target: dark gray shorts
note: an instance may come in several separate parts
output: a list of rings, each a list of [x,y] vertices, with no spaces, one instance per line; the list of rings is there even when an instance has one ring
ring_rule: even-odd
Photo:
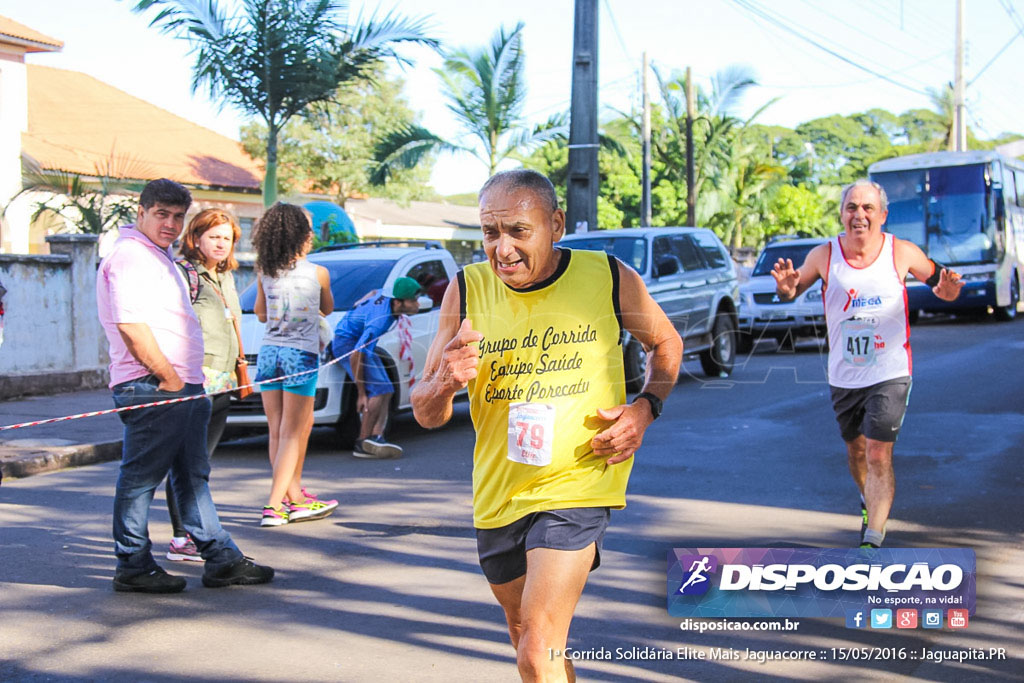
[[[852,389],[830,386],[832,402],[843,440],[848,442],[854,440],[862,434],[870,439],[885,442],[895,442],[901,428],[909,399],[912,382],[910,376],[885,381],[868,387]]]
[[[581,550],[595,543],[595,555],[590,571],[600,566],[600,553],[604,535],[610,520],[610,509],[606,507],[574,508],[532,513],[508,525],[493,529],[476,529],[479,559],[482,571],[490,584],[503,584],[525,575],[527,567],[526,552],[535,548],[547,548],[570,551]]]

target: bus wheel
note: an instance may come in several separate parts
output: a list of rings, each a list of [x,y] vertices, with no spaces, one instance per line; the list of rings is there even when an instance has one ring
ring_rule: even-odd
[[[1019,298],[1019,283],[1017,274],[1015,272],[1010,285],[1010,300],[1008,306],[998,306],[994,307],[995,318],[1000,321],[1011,321],[1016,317],[1017,311],[1017,305]]]

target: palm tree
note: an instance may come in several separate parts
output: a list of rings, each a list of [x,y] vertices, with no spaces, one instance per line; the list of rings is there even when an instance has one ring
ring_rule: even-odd
[[[928,88],[927,92],[932,105],[934,113],[938,115],[944,130],[944,135],[941,143],[947,150],[952,151],[955,146],[956,133],[955,128],[955,98],[954,89],[952,83],[947,83],[942,89]]]
[[[386,58],[408,64],[408,60],[395,53],[395,44],[411,42],[437,47],[437,41],[424,37],[424,21],[407,19],[388,12],[378,21],[372,16],[367,22],[349,26],[346,21],[348,3],[343,0],[242,0],[238,13],[229,17],[215,0],[139,0],[133,10],[140,13],[156,7],[159,11],[150,24],[191,42],[195,56],[192,84],[193,92],[205,85],[211,97],[262,119],[266,125],[266,168],[263,192],[266,207],[277,199],[277,139],[282,126],[312,104],[332,102],[340,84],[368,78],[368,68]]]
[[[378,164],[373,176],[375,182],[383,183],[396,168],[410,168],[428,151],[463,151],[471,153],[487,166],[489,175],[493,175],[502,160],[517,157],[522,150],[568,135],[568,127],[564,114],[557,114],[532,129],[524,121],[522,111],[526,93],[523,75],[524,59],[522,36],[524,24],[520,21],[510,33],[503,27],[496,32],[489,47],[478,50],[459,49],[447,52],[442,68],[433,69],[441,79],[443,93],[452,112],[466,134],[476,139],[477,145],[468,146],[446,141],[422,127],[410,126],[392,135],[378,146],[376,157]]]
[[[152,170],[146,165],[130,157],[116,154],[112,151],[108,158],[94,164],[95,173],[91,176],[60,170],[45,170],[31,159],[23,158],[22,188],[10,201],[24,195],[45,198],[36,200],[31,218],[32,223],[46,215],[56,218],[65,225],[70,224],[73,232],[99,235],[121,223],[130,222],[135,216],[137,202],[130,196],[141,188],[140,178],[152,177]],[[7,211],[6,206],[0,216]]]
[[[758,83],[753,73],[748,67],[734,65],[725,68],[715,74],[712,91],[709,95],[697,87],[696,98],[697,117],[694,122],[694,186],[699,194],[716,161],[722,161],[729,156],[730,139],[734,130],[746,125],[733,114],[743,96]],[[667,80],[657,69],[653,69],[666,115],[666,129],[652,138],[652,148],[663,158],[666,170],[674,175],[673,182],[685,185],[685,164],[678,161],[685,158],[686,136],[686,78],[681,72],[674,72]],[[767,104],[756,112],[763,112]]]

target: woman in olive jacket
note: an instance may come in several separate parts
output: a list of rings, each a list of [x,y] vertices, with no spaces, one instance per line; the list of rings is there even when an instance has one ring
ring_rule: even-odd
[[[205,391],[209,393],[237,387],[236,366],[246,363],[235,326],[241,318],[240,306],[232,271],[239,267],[234,255],[234,247],[242,235],[236,219],[221,209],[205,209],[192,218],[182,238],[180,252],[183,259],[178,262],[189,281],[194,310],[202,327],[204,347],[203,373]],[[167,488],[168,506],[174,533],[167,555],[168,560],[203,561],[194,543],[183,527],[168,477]],[[208,453],[211,457],[224,432],[230,405],[230,394],[222,393],[212,397],[212,411],[207,434]]]

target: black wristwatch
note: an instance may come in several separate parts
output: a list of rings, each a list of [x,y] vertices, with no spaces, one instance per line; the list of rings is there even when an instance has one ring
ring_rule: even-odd
[[[642,392],[635,397],[632,402],[633,403],[640,399],[645,399],[648,401],[653,419],[657,419],[661,414],[663,406],[663,401],[657,396],[649,392]]]

